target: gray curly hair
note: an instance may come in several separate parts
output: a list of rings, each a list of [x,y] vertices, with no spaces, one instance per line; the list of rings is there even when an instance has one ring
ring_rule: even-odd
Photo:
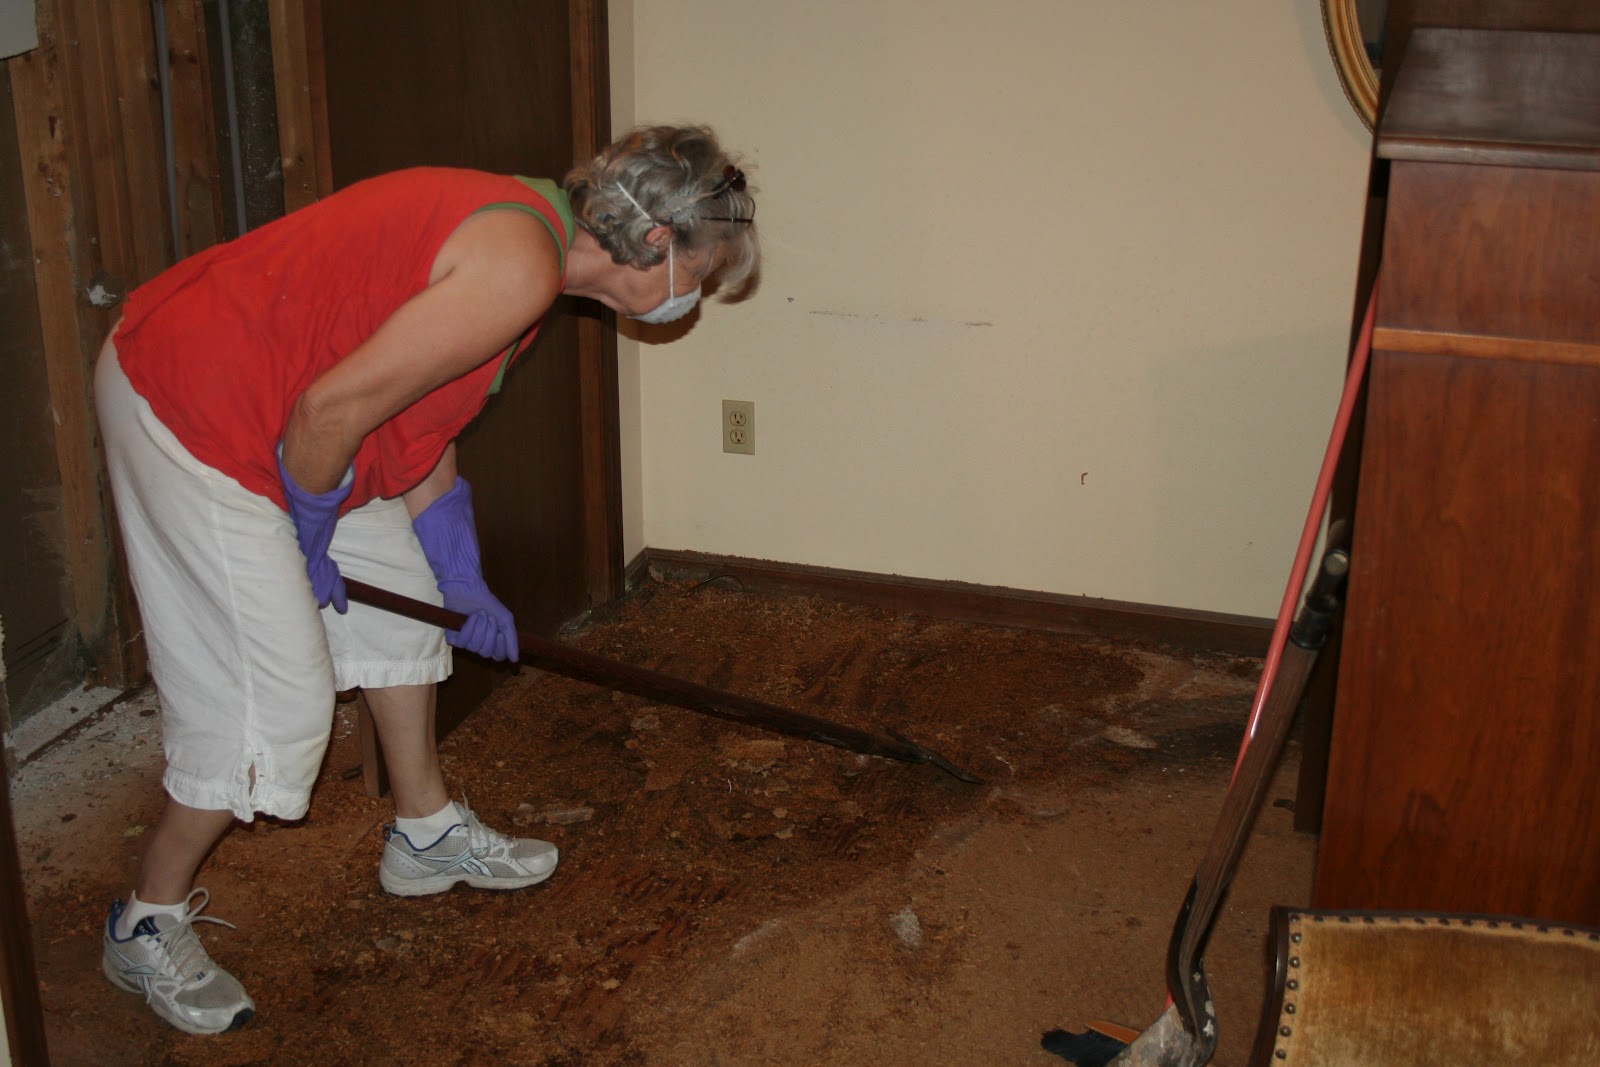
[[[735,158],[722,149],[713,131],[705,126],[641,126],[622,137],[589,161],[575,165],[563,180],[578,222],[618,264],[650,267],[664,260],[666,251],[647,242],[646,235],[658,225],[668,225],[680,254],[720,248],[725,252],[719,280],[732,292],[751,276],[759,264],[759,245],[753,222],[755,205]]]

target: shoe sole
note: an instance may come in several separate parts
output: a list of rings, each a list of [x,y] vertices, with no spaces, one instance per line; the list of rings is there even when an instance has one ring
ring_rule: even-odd
[[[477,875],[457,874],[414,879],[393,878],[386,870],[380,870],[380,884],[384,890],[392,895],[407,897],[432,895],[447,891],[456,885],[464,883],[473,888],[496,890],[511,890],[524,888],[546,881],[555,872],[553,868],[547,872],[522,878],[485,878]]]
[[[227,1026],[213,1029],[199,1028],[189,1021],[176,1018],[162,1009],[160,1002],[147,997],[147,1002],[153,1013],[173,1027],[185,1033],[204,1036],[226,1033],[240,1029],[254,1018],[255,1012],[253,1008],[242,1009],[235,1014]],[[145,994],[145,989],[141,983],[130,981],[102,958],[102,973],[117,988],[128,993]]]

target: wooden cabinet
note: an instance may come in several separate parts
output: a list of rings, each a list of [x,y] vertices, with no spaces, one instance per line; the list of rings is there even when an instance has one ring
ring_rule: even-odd
[[[1416,29],[1378,129],[1378,155],[1390,161],[1389,195],[1345,628],[1313,903],[1324,908],[1408,908],[1510,914],[1600,925],[1600,35]]]

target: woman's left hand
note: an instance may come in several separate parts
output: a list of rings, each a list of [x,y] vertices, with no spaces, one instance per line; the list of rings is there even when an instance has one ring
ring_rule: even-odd
[[[487,658],[514,661],[519,658],[518,638],[513,614],[489,589],[480,576],[476,581],[441,581],[439,585],[447,609],[467,615],[468,619],[458,631],[446,631],[446,640],[455,647],[462,648]]]
[[[489,658],[516,661],[519,657],[518,637],[513,614],[488,588],[483,578],[470,487],[465,480],[457,476],[450,491],[434,500],[413,519],[413,526],[443,596],[445,608],[470,616],[459,631],[445,631],[449,643]]]

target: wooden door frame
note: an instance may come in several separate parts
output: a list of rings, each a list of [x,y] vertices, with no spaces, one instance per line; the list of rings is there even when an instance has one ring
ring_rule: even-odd
[[[627,591],[623,541],[619,398],[615,314],[602,307],[598,318],[583,318],[579,325],[580,388],[586,573],[590,609],[618,599]],[[611,141],[608,9],[606,0],[569,0],[575,160],[593,156]]]
[[[0,929],[3,933],[4,952],[0,954],[0,1003],[4,1009],[7,1043],[12,1064],[48,1064],[48,1056],[24,885],[9,793],[10,753],[6,752],[0,762]],[[6,688],[0,684],[0,721],[6,721],[8,714]]]
[[[122,296],[171,262],[156,55],[148,10],[139,5],[97,3],[92,0],[35,0],[39,48],[4,61],[11,83],[50,401],[57,420],[56,449],[62,484],[70,613],[92,665],[90,680],[111,687],[139,684],[146,674],[145,650],[112,516],[92,400],[92,367],[101,342],[114,322]]]

